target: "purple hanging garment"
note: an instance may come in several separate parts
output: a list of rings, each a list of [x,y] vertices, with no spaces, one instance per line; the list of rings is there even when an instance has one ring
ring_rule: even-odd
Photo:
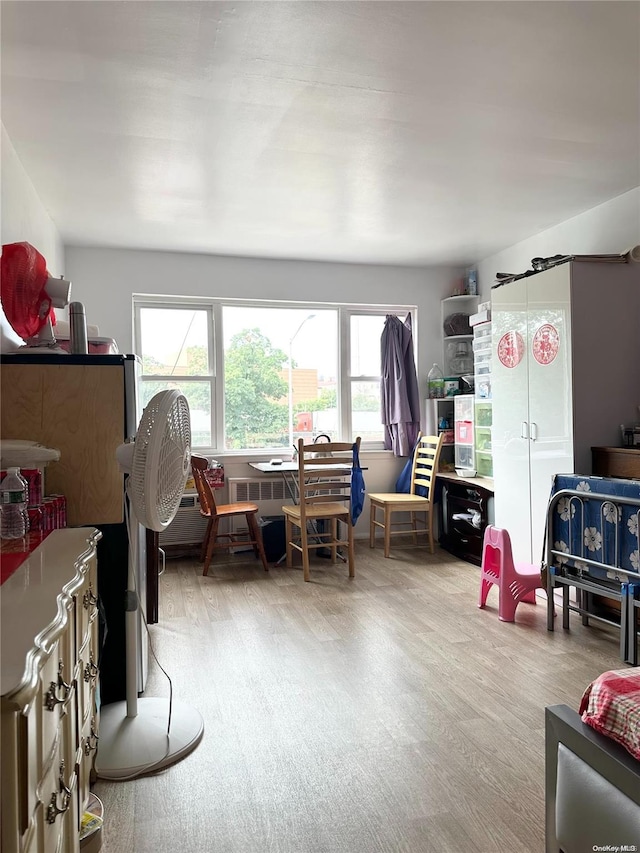
[[[420,431],[420,402],[412,339],[411,315],[409,314],[403,323],[396,315],[387,315],[381,339],[381,416],[385,430],[384,449],[392,449],[395,456],[410,456]]]

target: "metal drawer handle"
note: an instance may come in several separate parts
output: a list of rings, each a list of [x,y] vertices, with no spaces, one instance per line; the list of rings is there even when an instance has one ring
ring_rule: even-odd
[[[84,592],[83,599],[83,604],[84,608],[88,610],[91,606],[96,606],[98,602],[98,598],[93,594],[92,585],[90,582],[88,590]]]
[[[95,719],[92,719],[91,726],[90,734],[85,742],[84,747],[84,752],[85,756],[89,756],[91,752],[97,749],[99,737],[94,728],[95,724]]]
[[[62,673],[64,669],[63,661],[59,661],[58,674],[58,678],[57,682],[51,682],[48,690],[45,696],[45,706],[48,711],[53,711],[57,704],[61,704],[65,702],[69,695],[71,690],[71,685],[66,683],[62,677]],[[60,699],[57,695],[57,692],[62,687],[63,695]]]
[[[83,675],[84,681],[88,683],[88,682],[96,679],[98,674],[98,667],[95,663],[93,659],[93,654],[90,650],[89,660],[84,669]]]
[[[64,778],[65,763],[63,759],[60,763],[58,785],[59,783],[59,791],[52,794],[49,805],[47,809],[46,818],[47,823],[52,824],[54,823],[58,815],[63,814],[67,811],[71,803],[72,793],[70,788],[65,785]],[[62,808],[58,807],[58,795],[62,793]]]

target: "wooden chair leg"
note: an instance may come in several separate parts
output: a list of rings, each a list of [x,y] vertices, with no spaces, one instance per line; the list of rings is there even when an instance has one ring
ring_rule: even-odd
[[[301,531],[301,544],[302,550],[303,572],[305,582],[310,582],[309,565],[308,533],[305,524],[302,524],[300,529]]]
[[[418,542],[417,537],[417,516],[415,512],[411,511],[410,513],[411,517],[412,531],[412,536],[413,546],[417,546]]]
[[[376,510],[377,506],[370,500],[370,519],[369,540],[369,544],[370,548],[375,548],[375,522]]]
[[[292,550],[291,543],[293,532],[293,527],[292,522],[289,516],[285,514],[285,528],[286,550],[286,561],[285,563],[287,568],[292,568]]]
[[[249,529],[254,546],[254,552],[261,560],[265,571],[269,570],[263,543],[262,535],[254,513],[248,513],[246,516]]]
[[[208,545],[211,534],[214,519],[210,517],[207,526],[202,545],[199,562],[203,563],[204,562]]]
[[[337,550],[338,528],[338,522],[336,518],[332,518],[330,522],[331,540],[331,559],[333,564],[335,565],[337,561]]]
[[[390,507],[384,507],[384,554],[385,558],[389,558],[390,554],[391,528],[392,516],[392,511]]]
[[[434,549],[433,526],[433,513],[428,509],[426,522],[427,521],[429,541],[430,551],[431,554],[434,554]]]
[[[215,516],[212,521],[211,531],[209,535],[205,558],[203,570],[203,576],[207,576],[214,549],[218,531],[219,522],[219,518]]]
[[[349,577],[351,578],[355,577],[355,560],[354,539],[353,526],[350,519],[346,522],[348,527],[348,557]]]

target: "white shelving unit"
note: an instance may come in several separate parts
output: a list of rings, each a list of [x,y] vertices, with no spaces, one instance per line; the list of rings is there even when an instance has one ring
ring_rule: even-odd
[[[474,356],[475,400],[475,437],[476,467],[478,476],[493,477],[492,430],[492,390],[491,386],[492,374],[492,327],[490,321],[473,327],[474,337],[473,342]]]
[[[445,322],[452,314],[465,314],[469,316],[477,311],[478,295],[460,295],[445,298],[441,302],[441,314],[443,333],[443,371],[445,378],[473,374],[473,333],[465,334],[447,335],[445,328]]]
[[[474,395],[457,395],[454,399],[455,456],[455,468],[459,475],[469,477],[476,477],[474,423]]]
[[[443,472],[454,471],[454,396],[441,398],[429,398],[425,401],[426,413],[426,430],[428,435],[444,435],[440,459],[439,470]],[[443,427],[443,421],[447,423],[448,427]]]

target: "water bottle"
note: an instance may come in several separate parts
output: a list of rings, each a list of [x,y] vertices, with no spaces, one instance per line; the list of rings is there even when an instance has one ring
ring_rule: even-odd
[[[429,398],[444,398],[444,379],[443,374],[438,365],[435,362],[428,374],[428,394]]]
[[[27,509],[28,495],[28,488],[26,480],[20,474],[20,469],[17,467],[7,468],[7,474],[0,484],[0,539],[17,539],[25,536],[29,528]]]

